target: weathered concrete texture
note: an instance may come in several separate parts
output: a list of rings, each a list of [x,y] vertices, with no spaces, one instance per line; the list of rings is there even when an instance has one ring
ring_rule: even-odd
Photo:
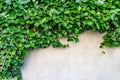
[[[70,42],[70,47],[65,49],[55,48],[50,47],[45,49],[39,49],[31,51],[30,50],[30,54],[26,57],[25,62],[21,70],[22,72],[23,80],[120,80],[120,48],[105,48],[101,49],[99,48],[101,41],[102,43],[102,38],[104,34],[100,34],[96,32],[95,32],[88,31],[83,34],[80,35],[80,42],[78,43]],[[64,43],[66,43],[68,42],[64,39],[60,40]],[[106,52],[106,54],[102,54],[102,50]]]

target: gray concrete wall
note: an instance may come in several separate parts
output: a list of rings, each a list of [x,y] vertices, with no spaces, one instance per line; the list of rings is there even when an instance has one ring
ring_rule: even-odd
[[[88,31],[80,35],[80,41],[79,43],[69,42],[70,46],[70,47],[65,49],[55,48],[50,47],[45,49],[39,49],[30,51],[29,55],[26,57],[24,61],[25,63],[22,68],[21,70],[22,72],[23,80],[120,80],[120,48],[105,48],[101,49],[99,48],[101,41],[102,43],[102,38],[104,34],[100,34],[96,32],[95,32]],[[66,43],[67,43],[66,39],[61,39],[61,42]],[[106,54],[102,54],[102,50],[106,52]]]

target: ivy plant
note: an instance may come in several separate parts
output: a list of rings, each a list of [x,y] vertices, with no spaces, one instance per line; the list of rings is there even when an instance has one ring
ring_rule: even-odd
[[[23,64],[24,57],[28,54],[28,50],[31,49],[42,48],[46,48],[50,46],[51,45],[54,47],[59,47],[64,48],[68,46],[67,44],[62,44],[59,40],[60,38],[65,37],[69,40],[67,41],[72,41],[79,42],[79,41],[78,37],[80,33],[82,33],[87,30],[97,31],[101,33],[107,32],[105,33],[107,34],[103,37],[104,41],[101,44],[101,48],[102,46],[113,47],[119,47],[120,45],[120,1],[118,0],[80,0],[76,2],[75,0],[0,0],[0,80],[7,79],[5,80],[10,80],[13,78],[17,78],[18,80],[22,80],[20,69]]]

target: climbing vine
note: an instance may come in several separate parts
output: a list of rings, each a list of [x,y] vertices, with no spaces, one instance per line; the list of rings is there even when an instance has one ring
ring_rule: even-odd
[[[103,38],[105,39],[104,40],[101,44],[101,48],[102,46],[113,47],[119,47],[120,45],[120,1],[118,0],[80,0],[76,2],[73,0],[21,0],[0,0],[0,80],[4,79],[8,79],[9,80],[16,77],[18,80],[22,80],[21,74],[20,71],[20,67],[22,66],[24,57],[28,54],[28,50],[31,49],[42,48],[46,48],[50,46],[51,45],[54,47],[59,47],[64,48],[68,46],[67,44],[62,44],[59,40],[60,38],[65,37],[69,40],[67,41],[72,41],[79,42],[79,41],[78,37],[80,33],[82,33],[87,30],[97,31],[101,33],[107,32],[106,33],[106,34]]]

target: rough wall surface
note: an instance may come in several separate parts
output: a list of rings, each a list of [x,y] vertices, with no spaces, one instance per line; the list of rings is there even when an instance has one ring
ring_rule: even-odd
[[[79,36],[80,40],[80,42],[79,43],[69,42],[70,46],[70,47],[65,49],[55,48],[50,47],[45,49],[39,49],[30,51],[29,55],[25,58],[25,63],[22,68],[21,70],[22,72],[23,80],[120,80],[120,48],[102,48],[104,49],[99,48],[101,41],[102,43],[102,38],[104,34],[100,34],[96,32],[87,31]],[[68,42],[64,39],[60,40],[64,43],[66,43]],[[103,54],[102,51],[105,51],[106,53],[107,54]]]

